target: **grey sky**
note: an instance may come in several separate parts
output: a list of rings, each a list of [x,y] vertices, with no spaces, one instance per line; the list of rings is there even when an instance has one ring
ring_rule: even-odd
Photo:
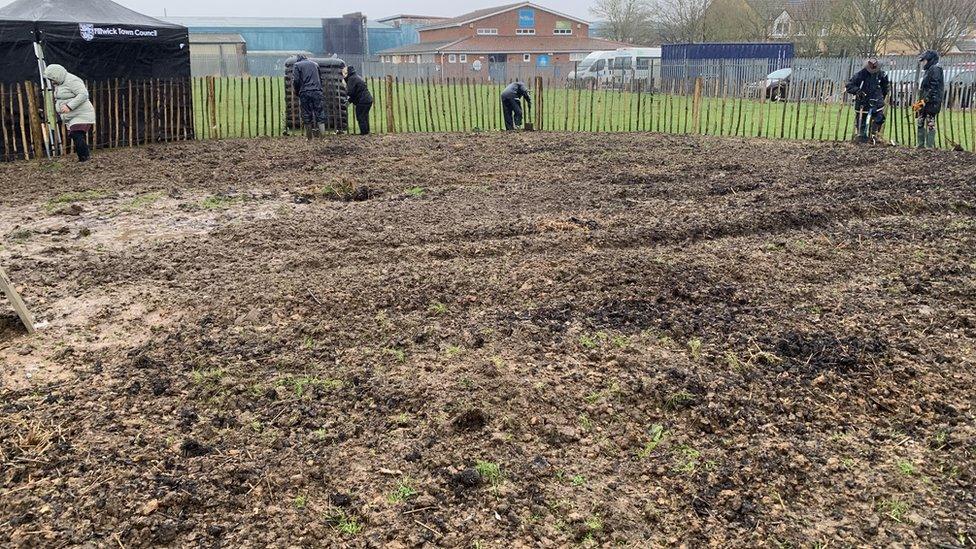
[[[418,0],[361,0],[346,2],[324,2],[320,0],[290,0],[283,2],[271,2],[263,0],[114,0],[122,5],[151,16],[161,16],[165,7],[167,14],[175,16],[237,16],[260,17],[276,16],[291,17],[329,17],[360,10],[372,19],[400,13],[453,16],[480,8],[511,3],[518,0]],[[590,20],[589,10],[592,0],[557,0],[536,2],[540,5],[574,16]],[[0,0],[0,5],[9,3],[5,0]]]

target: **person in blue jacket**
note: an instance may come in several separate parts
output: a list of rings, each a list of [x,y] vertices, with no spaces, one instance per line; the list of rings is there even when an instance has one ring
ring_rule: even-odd
[[[848,82],[846,86],[846,91],[855,97],[855,121],[857,141],[865,143],[881,134],[885,120],[885,107],[886,99],[890,92],[890,83],[888,75],[882,70],[877,58],[870,58],[865,61],[863,68],[854,75]]]

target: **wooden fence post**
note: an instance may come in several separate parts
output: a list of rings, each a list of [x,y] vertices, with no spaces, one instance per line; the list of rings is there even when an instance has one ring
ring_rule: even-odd
[[[387,75],[385,79],[386,97],[385,107],[386,113],[387,133],[395,133],[395,122],[393,105],[395,100],[394,97],[393,75]]]
[[[692,122],[694,130],[694,133],[701,133],[700,125],[700,114],[702,95],[702,80],[699,76],[695,81],[694,92],[692,106]]]
[[[534,114],[535,118],[534,122],[536,131],[542,131],[543,127],[542,123],[543,119],[544,97],[543,80],[541,76],[535,76],[535,83],[536,105]]]
[[[43,157],[44,142],[46,141],[43,137],[43,133],[41,121],[34,84],[31,82],[25,82],[25,88],[28,104],[28,114],[30,126],[31,140],[35,156],[38,160]]]

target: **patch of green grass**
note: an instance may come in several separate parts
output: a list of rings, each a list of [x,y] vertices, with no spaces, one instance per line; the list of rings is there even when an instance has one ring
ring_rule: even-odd
[[[79,202],[92,201],[108,197],[110,193],[108,191],[95,189],[76,192],[70,192],[61,194],[49,200],[47,204],[47,210],[53,210],[62,205],[70,204]]]
[[[650,440],[646,442],[643,448],[637,452],[638,459],[647,459],[661,443],[666,438],[667,434],[662,425],[658,424],[653,424],[650,430]]]
[[[624,349],[630,345],[630,339],[624,336],[616,336],[612,338],[611,343],[615,348],[620,349]]]
[[[694,396],[687,391],[679,391],[669,395],[666,399],[665,406],[670,409],[675,410],[695,400]]]
[[[295,508],[300,510],[306,508],[308,500],[306,495],[299,495],[294,498],[293,505]]]
[[[902,475],[909,476],[915,476],[917,471],[915,466],[912,462],[905,460],[901,460],[903,461],[898,461],[897,466],[899,471]]]
[[[255,420],[250,423],[250,428],[255,432],[260,432],[263,430],[263,426],[262,422],[258,420]]]
[[[460,346],[454,345],[448,345],[445,350],[445,355],[449,358],[455,358],[459,356],[464,353],[464,348]]]
[[[425,189],[419,186],[415,186],[405,190],[404,192],[407,196],[414,197],[422,197],[425,193]]]
[[[397,362],[402,363],[406,362],[406,354],[404,350],[395,348],[387,348],[383,351],[387,354],[393,357]]]
[[[313,389],[319,389],[323,391],[327,391],[340,388],[342,384],[341,380],[321,378],[314,376],[288,376],[278,381],[278,385],[288,388],[292,391],[296,398],[301,398],[308,394]]]
[[[434,301],[429,304],[428,311],[429,312],[436,315],[443,315],[448,313],[449,309],[447,305],[438,301]]]
[[[702,342],[699,338],[695,338],[688,341],[688,346],[692,359],[698,362],[702,357],[701,348],[702,350]]]
[[[212,195],[207,197],[201,202],[200,207],[209,210],[213,210],[226,209],[242,201],[242,198],[225,195]]]
[[[879,505],[879,511],[896,522],[900,523],[904,521],[904,516],[910,507],[908,503],[896,498],[891,498],[880,501]]]
[[[586,480],[584,476],[580,475],[575,475],[571,478],[571,482],[573,486],[578,487],[584,486],[586,484]]]
[[[226,373],[223,368],[212,368],[208,369],[194,369],[191,373],[191,378],[193,383],[198,385],[219,383],[223,378]]]
[[[356,194],[356,186],[351,182],[343,180],[323,187],[320,192],[321,195],[328,199],[348,201]]]
[[[483,480],[494,486],[500,484],[503,479],[499,463],[479,460],[476,465],[475,468]]]
[[[43,161],[39,163],[39,170],[46,172],[51,172],[51,173],[60,171],[63,167],[63,163],[59,161]]]
[[[312,433],[315,438],[319,440],[325,440],[328,436],[328,431],[325,427],[321,427]]]
[[[593,421],[586,413],[580,415],[578,419],[580,427],[585,431],[590,431],[593,427]]]
[[[359,522],[357,518],[341,510],[336,510],[326,517],[326,521],[334,528],[344,535],[354,536],[362,532],[364,527]]]
[[[152,204],[159,200],[164,196],[164,192],[153,192],[139,195],[135,197],[123,205],[122,209],[125,211],[130,211],[143,208]]]
[[[413,487],[413,482],[408,476],[401,479],[396,488],[387,498],[388,502],[393,504],[402,502],[418,494],[417,490]]]
[[[701,453],[692,447],[687,445],[680,445],[674,449],[675,464],[674,471],[685,474],[692,474],[697,470],[701,457]]]

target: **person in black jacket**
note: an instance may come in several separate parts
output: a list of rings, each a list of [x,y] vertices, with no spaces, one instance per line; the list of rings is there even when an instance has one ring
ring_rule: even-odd
[[[944,75],[943,70],[939,63],[939,56],[937,52],[930,50],[920,55],[919,60],[924,74],[920,87],[920,99],[912,106],[916,114],[917,134],[917,148],[934,148],[936,144],[937,123],[936,119],[941,110],[944,90]]]
[[[326,117],[324,109],[324,96],[319,67],[316,62],[309,59],[304,55],[298,55],[297,60],[293,67],[293,87],[300,100],[301,116],[305,127],[306,137],[310,139],[324,134]]]
[[[354,67],[350,65],[343,68],[343,73],[346,83],[346,87],[349,103],[355,105],[355,113],[361,135],[367,135],[370,133],[369,114],[373,104],[373,98],[364,79],[359,75]]]
[[[531,107],[531,99],[528,90],[522,82],[516,81],[505,88],[501,94],[501,98],[504,115],[504,119],[506,130],[513,130],[517,127],[521,127],[523,122],[523,113],[520,102],[520,98],[524,98],[529,107]]]
[[[885,120],[885,105],[886,99],[890,92],[890,83],[889,79],[876,58],[870,58],[865,61],[864,67],[849,80],[846,86],[846,91],[855,97],[855,122],[858,141],[863,143],[877,137],[882,131]]]

